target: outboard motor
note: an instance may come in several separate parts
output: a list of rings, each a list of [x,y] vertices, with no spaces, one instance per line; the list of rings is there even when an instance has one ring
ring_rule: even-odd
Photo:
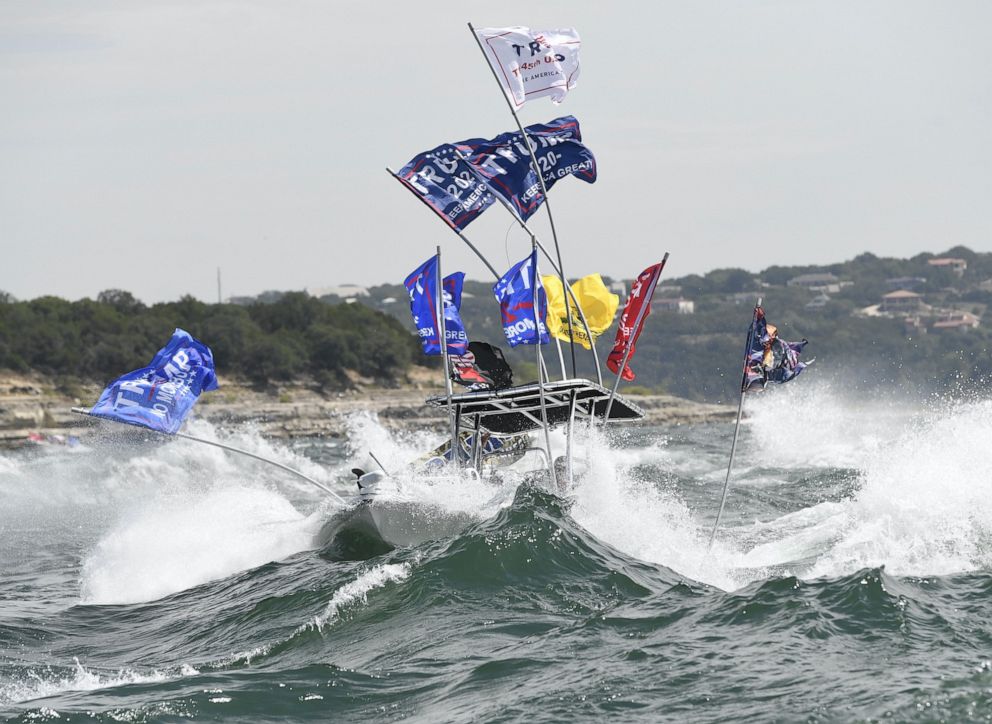
[[[375,471],[367,472],[358,468],[353,468],[351,472],[356,475],[356,482],[359,489],[359,493],[363,499],[368,498],[375,495],[378,484],[388,477],[383,471]]]

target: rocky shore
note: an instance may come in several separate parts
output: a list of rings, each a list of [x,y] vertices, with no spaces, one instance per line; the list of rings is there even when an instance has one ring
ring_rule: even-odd
[[[439,410],[424,405],[425,398],[440,392],[436,380],[418,376],[397,389],[388,389],[357,381],[358,389],[326,396],[302,383],[282,385],[262,392],[236,380],[222,379],[220,389],[201,397],[194,414],[215,424],[232,425],[252,423],[265,435],[272,437],[340,436],[346,433],[346,416],[359,411],[373,411],[386,427],[401,428],[435,426],[440,429],[445,419]],[[16,446],[28,442],[31,438],[75,435],[82,437],[94,429],[92,421],[69,410],[74,406],[91,407],[103,389],[97,384],[52,380],[41,375],[0,374],[0,446]],[[639,395],[629,398],[646,411],[646,424],[693,423],[733,419],[736,409],[730,406],[700,403],[668,395]]]

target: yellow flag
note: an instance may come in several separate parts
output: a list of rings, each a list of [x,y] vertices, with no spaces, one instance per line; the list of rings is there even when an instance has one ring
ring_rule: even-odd
[[[547,314],[546,323],[550,335],[560,339],[568,340],[567,327],[567,316],[564,290],[559,276],[542,276],[542,282],[547,296]]]
[[[595,273],[582,278],[571,285],[572,292],[583,309],[593,341],[609,328],[612,323],[619,305],[619,297],[608,290],[599,274]],[[563,288],[559,277],[545,276],[541,278],[548,297],[548,309],[547,322],[550,334],[564,341],[569,341],[568,322]],[[573,339],[587,349],[591,349],[591,344],[573,301],[568,299],[568,309],[571,314]]]

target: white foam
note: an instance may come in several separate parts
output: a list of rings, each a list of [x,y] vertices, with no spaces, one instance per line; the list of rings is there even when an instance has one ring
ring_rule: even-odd
[[[578,445],[589,452],[590,465],[573,490],[576,502],[571,511],[572,517],[592,534],[631,556],[666,566],[689,577],[726,588],[733,588],[738,583],[730,574],[730,567],[725,556],[706,556],[707,535],[699,526],[693,513],[674,491],[660,488],[655,481],[640,479],[632,475],[631,467],[646,459],[635,450],[617,451],[610,448],[597,429],[591,434],[584,433]]]
[[[314,536],[313,522],[302,515],[281,495],[271,490],[231,487],[195,494],[155,498],[123,519],[103,537],[86,559],[82,568],[81,601],[87,604],[116,604],[148,601],[281,558],[310,547]]]
[[[0,685],[0,703],[17,703],[44,698],[71,691],[90,691],[140,683],[154,683],[198,674],[198,670],[186,665],[175,671],[154,671],[142,673],[129,669],[121,669],[113,673],[101,673],[86,669],[76,657],[74,661],[74,669],[70,675],[53,677],[30,672],[27,680]]]
[[[859,468],[872,458],[883,447],[898,438],[912,418],[912,410],[904,404],[866,399],[853,400],[826,380],[801,378],[798,383],[771,387],[762,392],[749,394],[745,402],[745,418],[742,442],[745,436],[748,444],[739,446],[740,471],[750,465],[797,467]]]
[[[845,531],[838,541],[817,562],[810,575],[833,576],[866,567],[884,566],[895,575],[942,575],[985,568],[992,562],[992,452],[992,401],[948,407],[930,416],[872,458],[864,468],[861,488],[847,507]]]
[[[383,564],[377,565],[359,574],[357,578],[336,590],[328,602],[324,611],[296,628],[287,640],[291,640],[297,636],[310,631],[320,631],[337,619],[342,609],[360,603],[364,605],[368,603],[368,594],[375,589],[383,587],[388,583],[399,583],[408,578],[411,572],[411,566],[407,562],[398,564]],[[229,666],[235,664],[250,665],[253,660],[267,655],[276,644],[269,643],[232,655],[222,662],[219,666]]]
[[[399,564],[383,564],[375,566],[359,575],[356,579],[336,590],[323,612],[302,626],[300,630],[309,629],[321,630],[331,622],[337,618],[342,608],[358,603],[366,604],[368,600],[368,594],[374,589],[383,587],[388,583],[398,583],[409,577],[411,570],[410,564],[405,563]]]

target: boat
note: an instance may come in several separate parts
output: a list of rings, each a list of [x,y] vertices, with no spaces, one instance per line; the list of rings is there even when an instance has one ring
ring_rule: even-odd
[[[437,395],[426,398],[425,405],[446,410],[458,443],[456,461],[452,461],[450,441],[412,464],[404,473],[415,475],[459,475],[491,485],[495,495],[504,483],[507,468],[518,465],[518,478],[563,493],[575,482],[571,440],[577,420],[600,424],[641,420],[645,414],[637,405],[593,382],[582,378],[514,386],[497,390],[479,390],[450,395]],[[404,491],[397,478],[382,470],[368,472],[355,468],[357,495],[350,501],[354,504],[337,512],[321,527],[316,540],[317,547],[342,546],[342,540],[366,538],[393,547],[416,546],[430,540],[451,537],[479,520],[474,515],[417,499]],[[531,432],[562,428],[566,431],[566,454],[552,461],[543,447],[532,444]]]

